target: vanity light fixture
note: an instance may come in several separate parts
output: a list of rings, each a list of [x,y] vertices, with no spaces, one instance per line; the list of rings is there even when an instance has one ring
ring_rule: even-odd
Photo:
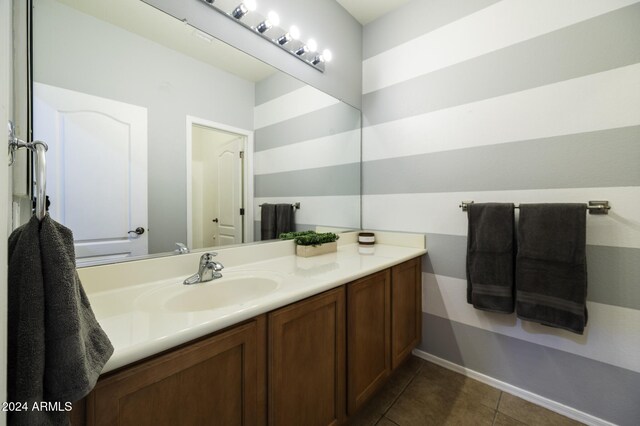
[[[325,71],[325,63],[331,61],[331,54],[327,55],[327,49],[321,54],[316,54],[318,46],[315,40],[310,39],[305,43],[299,41],[300,33],[299,29],[295,26],[291,26],[289,32],[279,27],[280,21],[278,14],[272,11],[265,17],[256,12],[256,0],[244,0],[231,11],[223,9],[225,2],[221,2],[214,0],[198,0],[222,14],[258,34],[290,54],[306,63],[321,72]]]
[[[262,34],[273,27],[279,25],[280,21],[278,14],[274,11],[270,11],[267,15],[266,19],[256,26],[256,30],[261,34]]]
[[[232,12],[231,14],[235,19],[239,20],[243,17],[250,11],[255,11],[257,5],[255,0],[245,0],[237,6]],[[204,0],[206,4],[213,6],[213,1]]]
[[[315,65],[322,62],[330,62],[332,59],[332,52],[328,49],[324,49],[322,53],[323,54],[316,55],[311,62],[314,66]]]
[[[282,46],[292,41],[292,40],[296,40],[300,38],[300,33],[298,27],[294,25],[292,25],[289,30],[288,32],[281,36],[277,39],[278,44]]]

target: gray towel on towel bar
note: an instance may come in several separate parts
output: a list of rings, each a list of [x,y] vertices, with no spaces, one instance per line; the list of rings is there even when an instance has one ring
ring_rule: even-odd
[[[521,204],[518,229],[518,252],[516,262],[516,311],[519,318],[565,329],[581,335],[588,320],[586,304],[587,288],[586,247],[586,204]]]
[[[63,408],[65,402],[74,402],[86,396],[95,385],[104,365],[113,353],[113,348],[108,338],[96,320],[75,269],[75,257],[72,234],[70,230],[59,224],[46,215],[41,222],[33,216],[27,224],[14,231],[9,238],[8,395],[10,401],[34,403],[42,401],[59,402]],[[68,413],[64,411],[30,411],[9,413],[9,425],[56,424],[68,424]]]
[[[514,205],[506,203],[479,203],[468,205],[468,234],[466,267],[467,273],[467,302],[473,305],[477,309],[503,313],[512,313],[514,309],[514,252],[515,248],[514,211]]]

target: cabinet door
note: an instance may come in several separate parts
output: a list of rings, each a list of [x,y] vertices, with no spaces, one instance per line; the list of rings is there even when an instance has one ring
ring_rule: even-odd
[[[269,354],[268,358],[269,372],[269,411],[269,425],[290,425],[321,426],[341,424],[345,416],[345,303],[344,288],[340,287],[272,312],[269,316]]]
[[[391,302],[392,306],[391,325],[391,342],[392,368],[395,369],[411,352],[417,345],[421,338],[422,311],[421,270],[421,258],[415,258],[392,268]]]
[[[348,412],[351,416],[384,382],[391,371],[390,322],[390,289],[391,277],[388,269],[348,284],[347,289],[347,336],[348,358],[347,364],[348,378]]]
[[[88,398],[87,411],[88,423],[98,425],[231,425],[259,425],[265,423],[266,417],[264,364],[265,358],[266,321],[264,316],[256,320],[234,328],[118,373],[99,382]]]

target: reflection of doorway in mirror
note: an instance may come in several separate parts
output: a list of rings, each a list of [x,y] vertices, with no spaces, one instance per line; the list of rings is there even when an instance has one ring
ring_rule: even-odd
[[[189,221],[189,237],[188,246],[194,249],[244,243],[243,209],[246,204],[244,194],[244,154],[247,136],[208,125],[191,123],[191,141],[190,170],[191,194]]]
[[[50,216],[73,231],[76,256],[78,265],[86,265],[99,261],[112,260],[148,254],[147,211],[147,108],[44,84],[33,82],[33,126],[34,138],[45,141],[49,146],[47,157],[47,193],[51,200]]]

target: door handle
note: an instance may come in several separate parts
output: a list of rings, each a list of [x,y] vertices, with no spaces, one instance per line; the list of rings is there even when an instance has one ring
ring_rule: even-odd
[[[143,227],[138,227],[134,230],[127,231],[129,235],[133,233],[137,235],[141,235],[144,234],[145,231]]]
[[[212,222],[217,223],[219,222],[218,218],[216,218],[212,220]]]

